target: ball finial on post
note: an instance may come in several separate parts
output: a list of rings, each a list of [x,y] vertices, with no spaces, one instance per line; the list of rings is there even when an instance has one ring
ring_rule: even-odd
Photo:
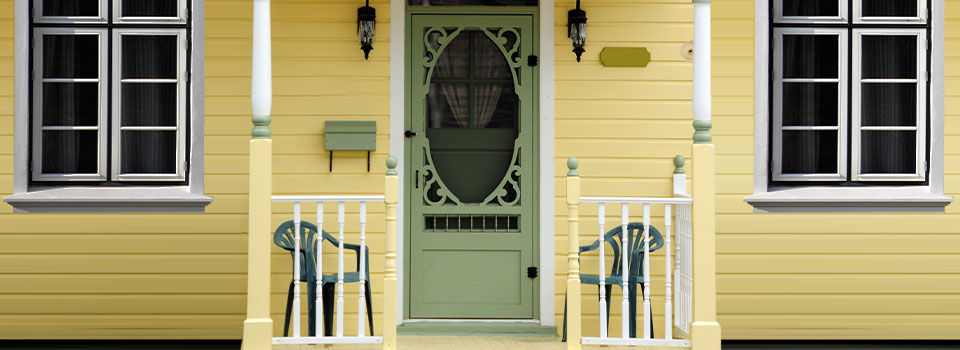
[[[682,155],[679,155],[675,156],[674,161],[675,169],[674,174],[685,174],[685,168],[684,170],[685,161],[684,157]]]
[[[388,169],[386,173],[388,175],[397,175],[396,168],[398,164],[398,162],[397,158],[391,155],[386,160],[386,165]]]
[[[574,157],[570,157],[567,161],[567,165],[569,170],[567,174],[567,176],[578,176],[578,174],[577,169],[579,165],[579,161]]]

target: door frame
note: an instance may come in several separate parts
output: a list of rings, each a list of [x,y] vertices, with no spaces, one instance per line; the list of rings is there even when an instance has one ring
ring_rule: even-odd
[[[390,60],[390,150],[400,161],[399,169],[400,183],[406,184],[404,163],[406,148],[403,132],[407,110],[407,84],[406,77],[408,32],[412,13],[435,13],[442,14],[465,13],[469,14],[492,13],[508,14],[513,13],[533,15],[535,34],[539,44],[539,82],[535,90],[539,102],[535,113],[538,117],[538,128],[534,141],[538,148],[537,152],[539,165],[537,214],[538,220],[536,232],[539,242],[538,256],[540,275],[534,297],[534,319],[544,326],[555,326],[555,304],[554,221],[554,98],[554,0],[540,0],[540,6],[520,8],[498,7],[485,8],[449,7],[410,8],[409,12],[405,0],[391,0],[391,18],[404,20],[394,20],[390,24],[390,57],[395,58]],[[397,303],[397,324],[402,324],[408,313],[407,296],[408,280],[405,276],[409,261],[405,258],[408,245],[409,224],[405,219],[407,213],[405,209],[407,197],[402,185],[399,194],[403,199],[398,207],[398,233],[398,246],[404,248],[397,251],[398,267],[398,277],[403,288],[398,288]]]

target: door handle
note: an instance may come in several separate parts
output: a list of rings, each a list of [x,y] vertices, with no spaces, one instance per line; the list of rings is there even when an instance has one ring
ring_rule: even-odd
[[[419,189],[420,178],[419,175],[419,170],[416,170],[415,173],[415,189]]]
[[[409,130],[406,130],[404,133],[405,138],[409,138],[417,135],[417,133],[413,131]]]

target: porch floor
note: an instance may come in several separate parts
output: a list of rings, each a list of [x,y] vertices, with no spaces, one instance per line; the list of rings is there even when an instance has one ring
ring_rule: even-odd
[[[398,349],[411,350],[453,350],[457,349],[504,350],[520,349],[527,350],[566,350],[566,344],[561,342],[558,337],[524,336],[439,336],[399,335],[398,340]],[[317,349],[346,350],[378,350],[382,347],[378,344],[350,345],[288,345],[274,345],[272,350],[312,350]],[[679,349],[675,347],[619,347],[584,345],[582,349],[608,349],[612,348],[623,349],[631,348],[644,349]]]

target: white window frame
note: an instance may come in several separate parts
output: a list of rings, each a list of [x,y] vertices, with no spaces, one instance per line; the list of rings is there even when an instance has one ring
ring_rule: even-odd
[[[862,28],[853,30],[853,46],[852,117],[852,160],[851,164],[852,180],[857,181],[921,181],[925,179],[926,167],[926,152],[927,138],[926,134],[927,106],[927,50],[926,29],[891,28],[873,29]],[[861,126],[861,94],[863,79],[861,78],[862,52],[862,39],[864,35],[891,36],[917,36],[917,64],[916,79],[868,79],[866,83],[915,83],[917,96],[916,111],[916,125],[912,127],[898,126],[875,126],[867,127]],[[911,174],[873,174],[861,172],[861,133],[864,130],[914,131],[916,135],[916,144],[915,171]]]
[[[783,11],[782,0],[775,0],[776,6],[775,5],[774,22],[779,23],[846,23],[848,18],[848,0],[837,0],[839,8],[838,16],[784,16]]]
[[[185,179],[186,161],[185,151],[186,139],[187,97],[187,56],[186,29],[176,28],[127,29],[115,28],[113,32],[113,68],[112,87],[113,103],[111,107],[113,119],[111,124],[112,140],[112,162],[111,175],[113,180],[120,181],[181,181]],[[177,79],[122,79],[122,37],[135,35],[147,36],[168,35],[177,37]],[[171,174],[127,174],[121,173],[121,156],[123,151],[121,139],[122,130],[169,131],[176,131],[176,172]],[[149,83],[173,83],[177,84],[176,126],[122,126],[122,84],[138,82]]]
[[[177,0],[177,10],[178,16],[174,17],[157,17],[151,16],[147,17],[143,16],[124,16],[122,12],[122,3],[128,0],[113,0],[113,13],[114,23],[131,24],[183,24],[187,22],[188,18],[187,0]]]
[[[841,181],[847,179],[847,144],[846,140],[847,130],[847,96],[848,80],[847,67],[848,57],[847,30],[840,28],[775,28],[774,33],[774,60],[772,88],[773,92],[773,130],[772,134],[773,140],[773,175],[774,181],[796,181],[800,182],[815,181]],[[838,123],[837,127],[825,126],[799,126],[783,127],[782,122],[783,86],[784,82],[813,82],[838,83],[838,98],[837,109]],[[784,130],[837,130],[837,172],[832,174],[821,173],[809,174],[783,174],[782,169],[782,135]],[[838,78],[833,79],[827,78],[783,78],[783,35],[829,35],[838,37]]]
[[[43,0],[33,0],[34,7],[33,20],[36,23],[71,23],[75,24],[88,23],[106,23],[108,14],[108,0],[99,0],[99,11],[98,16],[42,16]]]
[[[106,181],[107,157],[107,136],[106,132],[108,100],[108,85],[107,78],[108,62],[106,58],[108,50],[108,38],[107,29],[95,28],[35,28],[33,38],[34,43],[33,80],[32,79],[33,90],[32,155],[34,160],[32,166],[33,181]],[[98,123],[97,127],[81,126],[43,126],[43,82],[97,82],[99,94],[98,105]],[[46,173],[42,172],[43,130],[98,130],[97,146],[98,150],[97,165],[98,172],[94,174],[68,174]],[[43,67],[43,38],[47,35],[94,35],[99,36],[98,79],[75,78],[44,78]]]
[[[857,24],[891,24],[920,23],[924,23],[928,20],[927,1],[925,0],[917,0],[917,17],[866,17],[862,16],[862,0],[854,0],[853,9],[853,22]]]

